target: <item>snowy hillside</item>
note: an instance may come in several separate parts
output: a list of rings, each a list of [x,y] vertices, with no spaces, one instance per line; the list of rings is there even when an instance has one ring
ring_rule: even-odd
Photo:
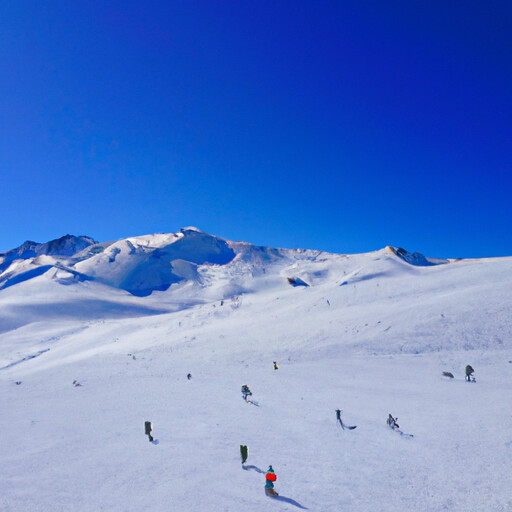
[[[28,243],[0,255],[0,402],[2,406],[0,454],[0,511],[31,511],[237,511],[295,510],[373,512],[384,507],[397,511],[512,511],[512,477],[508,467],[512,453],[512,328],[511,321],[512,258],[442,261],[390,247],[366,254],[345,255],[295,249],[277,249],[224,240],[191,227],[177,233],[146,235],[101,244],[88,237],[68,237],[44,244]],[[265,474],[270,463],[276,472],[278,498],[264,496]],[[397,417],[402,431],[415,437],[402,436],[385,425],[389,412]],[[240,385],[249,384],[258,406],[241,399]],[[358,428],[344,431],[336,422],[335,409],[342,409],[343,422]],[[249,459],[243,468],[239,456],[239,445],[249,445]],[[477,382],[465,382],[464,368],[471,363]],[[144,433],[144,421],[153,422],[153,444]]]

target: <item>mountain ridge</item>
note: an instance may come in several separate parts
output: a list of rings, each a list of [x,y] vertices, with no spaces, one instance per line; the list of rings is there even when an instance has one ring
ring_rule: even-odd
[[[238,268],[240,274],[247,273],[256,276],[266,272],[268,267],[280,262],[304,260],[316,261],[320,258],[345,258],[358,255],[337,254],[309,249],[286,249],[255,245],[248,242],[227,240],[207,233],[190,225],[176,232],[135,236],[113,241],[99,242],[88,236],[66,235],[57,239],[42,243],[27,241],[18,247],[0,254],[0,290],[40,277],[52,270],[54,278],[58,274],[61,283],[71,284],[75,281],[94,281],[129,293],[134,296],[146,297],[156,292],[163,292],[189,282],[203,286],[208,279],[209,267],[222,267],[231,265]],[[381,250],[413,267],[426,267],[463,261],[429,258],[417,252],[411,253],[402,248],[387,246]],[[308,279],[316,279],[316,276],[288,275],[289,282],[308,284]]]

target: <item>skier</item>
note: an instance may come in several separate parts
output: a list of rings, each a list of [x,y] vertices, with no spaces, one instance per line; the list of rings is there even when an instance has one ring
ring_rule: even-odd
[[[267,471],[266,475],[265,494],[268,496],[278,496],[278,493],[274,490],[274,486],[273,482],[276,481],[276,476],[274,471],[271,465],[270,465]]]
[[[190,380],[192,377],[191,373],[188,373],[187,375],[187,379]]]
[[[149,439],[149,442],[153,442],[154,439],[151,434],[152,430],[152,423],[149,421],[145,421],[145,434],[148,435]]]
[[[472,379],[473,381],[475,380],[473,376],[472,375],[474,371],[474,370],[471,365],[467,365],[465,369],[466,379],[469,383]]]
[[[397,423],[397,418],[393,418],[393,417],[390,413],[386,422],[388,426],[390,426],[391,429],[398,429],[399,427],[399,425]]]
[[[273,361],[273,366],[274,370],[278,370],[279,368],[279,367],[276,361]]]
[[[401,431],[397,422],[398,418],[394,418],[390,413],[386,422],[390,428],[396,432],[397,432],[402,436],[406,438],[413,438],[414,436],[415,435],[408,433],[404,433],[402,430]]]
[[[342,410],[337,409],[335,410],[336,414],[336,418],[340,425],[343,430],[347,429],[352,430],[353,430],[357,427],[355,426],[348,426],[344,424],[341,418],[341,414]]]
[[[252,396],[252,393],[247,385],[242,385],[241,390],[243,398],[247,403],[248,400],[248,396]]]
[[[246,461],[247,460],[249,451],[247,446],[245,445],[240,445],[240,452],[242,464],[243,465]]]

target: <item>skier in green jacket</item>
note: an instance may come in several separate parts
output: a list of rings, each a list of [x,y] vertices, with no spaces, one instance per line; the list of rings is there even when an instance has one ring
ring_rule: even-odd
[[[242,464],[243,465],[246,461],[247,460],[249,451],[247,446],[245,445],[240,445],[240,452]]]

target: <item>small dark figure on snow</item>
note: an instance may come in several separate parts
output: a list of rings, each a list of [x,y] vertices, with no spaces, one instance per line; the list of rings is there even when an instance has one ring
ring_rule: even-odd
[[[246,402],[248,400],[248,396],[252,396],[252,393],[247,385],[242,385],[241,390],[243,398]]]
[[[339,424],[343,430],[347,429],[349,430],[353,430],[357,427],[355,426],[349,426],[344,424],[341,418],[341,414],[343,411],[339,409],[337,409],[335,410],[336,414],[336,418]]]
[[[465,369],[466,379],[469,383],[471,380],[475,380],[473,376],[474,370],[471,365],[467,365]]]
[[[388,426],[393,429],[398,429],[399,427],[399,425],[397,423],[397,419],[399,418],[393,418],[393,417],[390,413],[386,422]]]
[[[271,465],[270,465],[267,471],[266,476],[265,492],[267,496],[278,496],[278,493],[274,490],[274,486],[273,482],[275,482],[277,478],[273,469]]]
[[[192,376],[191,373],[188,373],[187,375],[187,379],[190,380],[191,380]]]
[[[241,461],[243,465],[246,461],[247,460],[249,451],[247,446],[245,445],[240,445],[240,451]]]
[[[279,367],[276,361],[273,361],[273,366],[274,370],[278,370],[279,368]]]
[[[152,423],[149,421],[145,421],[145,434],[148,435],[149,439],[149,442],[153,442],[154,439],[151,434],[152,430]]]

